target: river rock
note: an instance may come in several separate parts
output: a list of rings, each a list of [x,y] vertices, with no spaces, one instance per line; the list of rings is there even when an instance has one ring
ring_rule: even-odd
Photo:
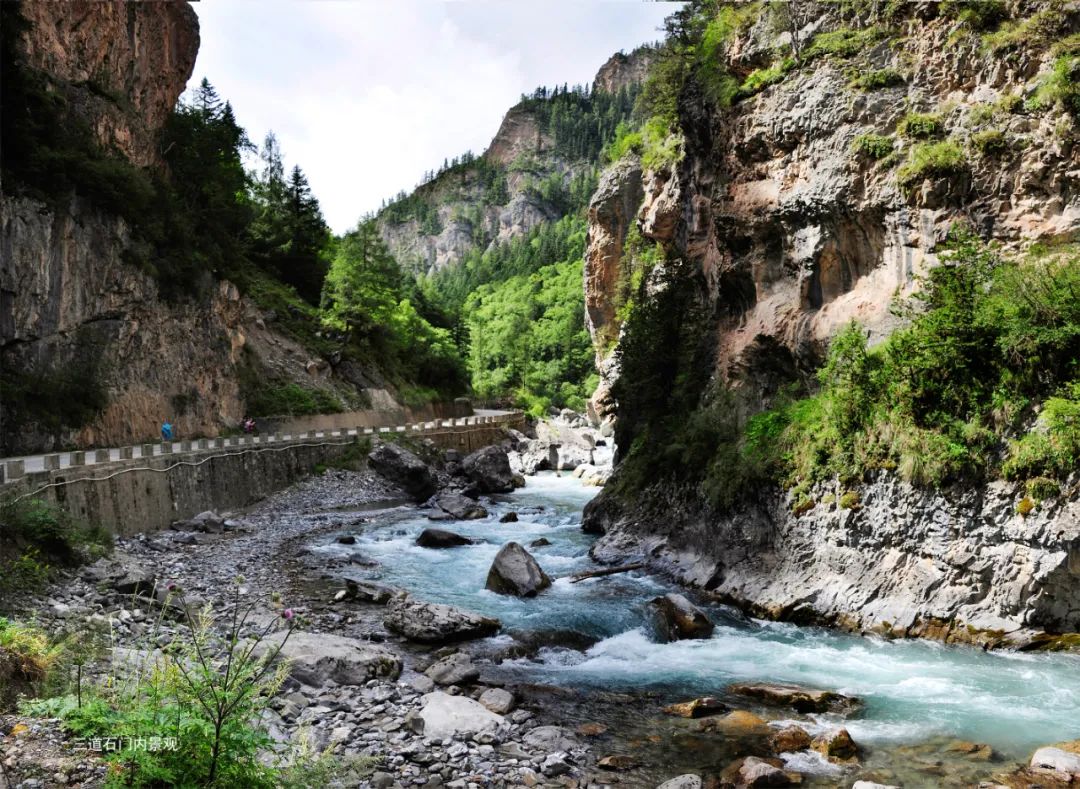
[[[510,523],[519,521],[518,514],[512,511],[506,513],[500,517],[499,522],[502,523]]]
[[[901,789],[898,786],[882,784],[869,781],[859,780],[852,785],[852,789]]]
[[[639,762],[631,756],[623,754],[612,754],[600,758],[597,762],[597,766],[601,769],[613,771],[629,770],[637,766]]]
[[[457,652],[436,662],[423,673],[438,685],[455,685],[473,682],[479,678],[481,672],[472,662],[470,656],[462,652]]]
[[[486,583],[486,588],[496,593],[524,597],[531,597],[552,584],[552,580],[540,567],[534,558],[519,543],[511,542],[503,546],[496,556],[489,571]]]
[[[684,774],[668,780],[657,786],[656,789],[702,789],[703,783],[700,776],[693,774]]]
[[[424,737],[430,739],[468,738],[483,732],[495,732],[505,723],[505,719],[500,715],[495,714],[476,701],[462,696],[454,696],[438,691],[423,696],[424,705],[418,715],[424,722]]]
[[[414,454],[393,443],[382,443],[367,456],[372,468],[383,477],[401,487],[416,501],[425,501],[435,494],[437,487],[437,481],[430,467]]]
[[[775,753],[790,753],[809,749],[812,744],[812,738],[805,730],[797,726],[788,726],[777,731],[770,736],[769,741],[770,746]]]
[[[372,678],[395,679],[401,674],[402,662],[397,656],[385,649],[364,641],[331,634],[294,631],[288,636],[278,658],[290,661],[290,676],[303,684],[313,687],[321,687],[331,681],[340,685],[362,685]],[[286,634],[282,631],[267,637],[258,647],[256,654],[264,654],[268,650],[276,649]]]
[[[782,769],[780,764],[774,764],[769,761],[752,756],[748,756],[734,763],[724,770],[721,776],[721,785],[739,787],[773,787],[788,786],[792,784],[792,778]]]
[[[480,703],[493,712],[497,714],[504,715],[508,713],[513,709],[515,700],[513,694],[501,688],[489,688],[479,698]]]
[[[1037,750],[1031,758],[1030,767],[1035,771],[1055,773],[1070,777],[1080,777],[1080,753],[1071,752],[1055,746],[1056,747],[1044,747]]]
[[[405,596],[391,600],[383,623],[386,628],[412,641],[431,644],[440,644],[485,637],[495,634],[502,625],[499,620],[448,605],[424,602]]]
[[[339,544],[348,545],[355,545],[357,541],[355,535],[341,535],[336,538],[336,542]]]
[[[436,497],[436,503],[439,508],[452,517],[461,520],[481,519],[488,517],[488,511],[474,500],[464,495],[457,493],[447,493]]]
[[[823,733],[813,740],[812,748],[826,757],[831,761],[848,762],[857,761],[859,753],[858,747],[846,729],[842,728]]]
[[[769,726],[763,718],[748,711],[742,710],[735,710],[721,717],[711,717],[701,722],[699,731],[714,731],[728,736],[741,737],[765,735],[770,733]]]
[[[675,593],[670,593],[654,599],[647,605],[647,611],[656,639],[662,643],[684,639],[705,639],[712,635],[714,626],[706,614],[695,606],[685,596]]]
[[[714,697],[701,697],[688,701],[669,705],[663,708],[663,712],[668,714],[686,718],[699,718],[722,713],[728,711],[728,706]]]
[[[782,770],[782,764],[755,757],[747,757],[727,766],[720,776],[720,786],[731,786],[740,789],[747,787],[792,786],[792,777]]]
[[[363,581],[358,582],[350,579],[345,579],[346,587],[345,594],[335,600],[340,599],[358,602],[372,603],[381,605],[387,603],[396,596],[401,594],[401,589],[373,582]]]
[[[540,537],[530,542],[529,547],[535,548],[551,546],[551,541],[544,537]]]
[[[436,549],[450,548],[473,544],[475,541],[470,538],[442,529],[428,528],[423,530],[414,543],[421,547]]]
[[[507,454],[503,449],[497,446],[488,446],[468,455],[462,463],[463,472],[479,492],[487,494],[511,492],[514,488],[514,473],[511,468]]]
[[[525,734],[522,740],[526,746],[547,753],[569,750],[577,746],[577,742],[572,738],[559,726],[538,726]]]
[[[734,694],[748,697],[770,706],[790,707],[803,714],[826,712],[846,712],[860,705],[858,700],[832,691],[812,689],[790,684],[756,683],[740,683],[729,686],[728,691]]]

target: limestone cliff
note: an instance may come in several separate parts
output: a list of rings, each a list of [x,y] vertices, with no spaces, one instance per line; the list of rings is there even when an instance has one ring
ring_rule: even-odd
[[[817,35],[863,37],[859,48],[821,48],[825,54],[777,67],[761,87],[745,78],[766,72],[776,45],[791,44],[789,31],[779,37],[759,6],[725,49],[720,66],[744,84],[731,106],[720,107],[692,77],[679,95],[679,124],[686,152],[679,164],[644,170],[635,162],[621,162],[606,173],[590,210],[590,242],[586,254],[586,300],[590,325],[606,377],[594,401],[597,418],[618,411],[618,446],[625,450],[649,428],[639,417],[649,393],[699,374],[702,387],[719,382],[736,393],[740,408],[759,409],[784,385],[809,380],[831,335],[856,318],[876,342],[900,325],[892,304],[914,290],[917,275],[933,266],[950,225],[962,219],[1007,249],[1071,238],[1080,227],[1080,147],[1074,144],[1076,123],[1061,106],[1025,112],[1058,57],[1049,46],[1011,46],[1004,55],[932,5],[915,7],[885,35],[864,20],[840,19],[841,4],[803,3],[811,11],[799,33],[804,46]],[[605,559],[642,553],[686,579],[765,615],[914,635],[965,636],[968,625],[980,630],[1080,630],[1080,531],[1074,503],[1036,520],[1015,515],[1016,490],[1010,486],[932,494],[917,490],[884,473],[865,488],[861,510],[820,505],[800,518],[779,490],[746,491],[743,504],[723,516],[711,512],[697,490],[615,484],[587,512],[586,528],[605,535],[595,551]],[[627,224],[634,222],[641,237],[665,247],[665,261],[652,269],[636,299],[646,305],[667,288],[680,290],[682,317],[670,319],[680,343],[669,348],[671,381],[626,381],[617,404],[609,393],[616,366],[610,343],[619,333],[617,282],[634,266],[635,251],[624,246]],[[966,152],[949,170],[908,175],[899,166],[919,142],[896,132],[911,112],[934,114],[938,135]],[[888,147],[876,159],[858,147],[872,133]],[[1080,29],[1073,10],[1056,18],[1063,37]],[[991,152],[974,144],[989,129],[1006,142]],[[1022,18],[1044,6],[1009,2],[1007,10]],[[881,81],[867,88],[868,73]],[[694,361],[677,366],[679,354]]]

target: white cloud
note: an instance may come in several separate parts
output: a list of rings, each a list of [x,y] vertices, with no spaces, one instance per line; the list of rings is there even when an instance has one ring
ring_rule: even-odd
[[[206,0],[194,6],[200,18],[202,42],[192,82],[206,76],[233,105],[239,120],[257,144],[272,129],[279,138],[288,165],[299,164],[305,171],[334,231],[342,232],[399,190],[412,188],[424,172],[467,150],[482,151],[497,129],[503,114],[522,94],[541,84],[586,83],[613,52],[660,38],[656,28],[672,7],[668,3],[549,0],[543,3],[478,0],[443,2],[428,0]]]

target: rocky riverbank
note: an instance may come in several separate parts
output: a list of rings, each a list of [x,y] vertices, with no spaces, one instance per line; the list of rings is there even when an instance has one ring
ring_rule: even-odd
[[[868,748],[845,732],[846,721],[859,716],[859,700],[805,688],[757,683],[718,687],[713,698],[695,698],[672,690],[623,692],[537,684],[523,658],[552,647],[586,649],[592,642],[573,642],[568,634],[544,631],[489,638],[501,625],[494,618],[431,602],[373,579],[376,562],[361,551],[334,553],[318,549],[327,541],[352,549],[363,535],[396,530],[394,517],[404,512],[423,513],[451,534],[462,498],[491,516],[505,506],[498,493],[518,483],[506,454],[496,449],[469,458],[428,456],[425,460],[394,449],[379,451],[374,462],[383,472],[327,470],[232,518],[209,513],[166,532],[120,541],[113,555],[52,587],[45,598],[23,601],[42,625],[56,632],[94,624],[110,634],[100,660],[86,668],[90,677],[107,675],[110,661],[162,645],[185,629],[179,618],[166,617],[156,631],[152,589],[168,583],[180,583],[189,602],[208,602],[218,614],[227,614],[237,575],[249,598],[267,600],[277,591],[302,623],[287,644],[291,675],[271,706],[267,724],[282,750],[305,738],[313,749],[371,760],[342,785],[378,786],[659,786],[673,787],[814,785],[849,786],[857,779],[896,785],[970,786],[997,777],[1008,786],[1042,786],[1071,770],[1069,745],[1041,752],[1034,767],[1009,766],[987,745],[938,738],[917,747]],[[103,770],[86,751],[76,751],[54,721],[8,717],[3,721],[4,776],[11,787],[100,786]],[[674,594],[656,599],[657,626],[674,639],[707,638],[716,624],[689,599]],[[522,548],[498,568],[500,576],[532,578],[538,606],[548,593]],[[414,505],[433,485],[436,495]]]

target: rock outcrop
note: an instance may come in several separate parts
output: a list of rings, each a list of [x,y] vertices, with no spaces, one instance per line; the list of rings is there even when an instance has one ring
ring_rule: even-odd
[[[883,42],[858,47],[858,70],[900,75],[884,88],[866,89],[852,85],[850,53],[807,61],[771,85],[722,108],[713,106],[692,78],[679,97],[682,161],[646,170],[631,156],[608,168],[591,206],[585,280],[587,317],[604,375],[590,408],[597,421],[618,413],[615,439],[625,449],[655,428],[644,414],[680,381],[696,375],[659,418],[668,426],[684,419],[716,388],[725,387],[747,414],[768,406],[783,386],[811,379],[831,336],[856,318],[875,345],[903,323],[891,306],[915,290],[919,275],[935,266],[948,229],[957,221],[971,222],[987,238],[1011,250],[1072,238],[1080,228],[1080,201],[1075,190],[1080,148],[1072,142],[1075,119],[1060,105],[1030,113],[1022,104],[1055,66],[1051,49],[1019,46],[1004,62],[952,16],[914,8],[890,30],[903,47]],[[1004,483],[960,486],[937,492],[914,489],[887,471],[863,482],[861,508],[841,508],[839,486],[816,489],[809,510],[798,517],[778,490],[747,490],[730,514],[716,514],[697,487],[661,481],[620,486],[616,477],[586,509],[585,530],[604,534],[592,554],[606,563],[645,556],[652,566],[764,616],[886,633],[992,643],[1026,640],[1029,630],[1080,631],[1080,511],[1075,503],[1049,502],[1031,518],[1016,514],[1020,488]],[[662,248],[664,261],[643,272],[637,306],[670,307],[666,313],[648,313],[670,338],[650,359],[621,353],[620,366],[638,371],[619,392],[610,346],[622,331],[615,308],[636,254],[625,242],[633,222],[641,238]],[[905,112],[938,112],[941,135],[968,152],[952,174],[931,171],[902,186],[896,168],[921,143],[896,132]],[[739,76],[765,66],[775,41],[763,18],[737,31],[720,64]],[[837,30],[851,24],[834,4],[814,4],[813,30]],[[1001,155],[982,155],[968,140],[990,127],[1010,141]],[[854,151],[855,140],[866,134],[882,135],[895,154],[877,160]],[[1078,22],[1074,8],[1064,23],[1072,31]]]

